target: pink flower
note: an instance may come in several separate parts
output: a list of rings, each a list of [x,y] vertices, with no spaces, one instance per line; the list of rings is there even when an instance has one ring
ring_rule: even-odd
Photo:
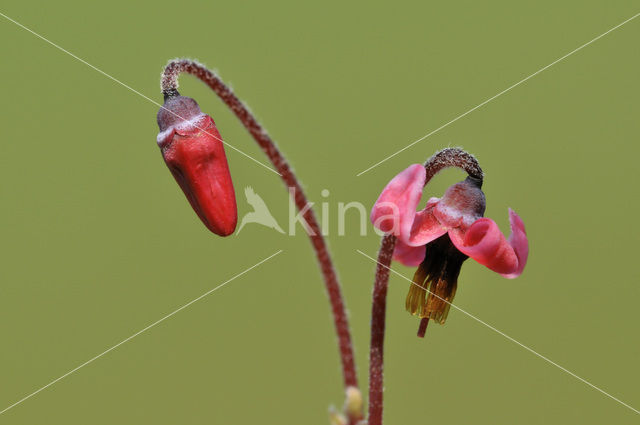
[[[472,176],[449,187],[442,198],[430,198],[422,211],[415,211],[421,199],[426,177],[425,168],[420,164],[414,164],[393,178],[382,192],[371,211],[371,220],[375,227],[398,238],[394,254],[394,259],[408,266],[419,266],[407,299],[407,309],[414,315],[444,323],[454,294],[461,265],[469,257],[507,278],[515,278],[521,274],[526,264],[529,249],[524,224],[518,215],[510,209],[511,235],[507,240],[493,220],[483,217],[485,210],[485,196],[481,189],[482,180]]]

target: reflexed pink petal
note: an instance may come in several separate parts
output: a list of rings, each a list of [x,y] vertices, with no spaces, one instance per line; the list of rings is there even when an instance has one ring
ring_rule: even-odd
[[[393,255],[393,259],[401,263],[406,266],[413,267],[417,266],[424,260],[426,249],[424,245],[415,247],[407,245],[398,239],[396,242],[396,244]]]
[[[438,204],[439,198],[431,198],[427,203],[425,209],[416,213],[410,235],[408,240],[403,240],[407,245],[414,246],[426,245],[428,243],[446,233],[446,229],[441,224],[433,214],[435,206]]]
[[[426,175],[424,166],[420,164],[415,164],[410,166],[392,179],[383,190],[373,207],[371,213],[370,218],[375,227],[387,233],[391,233],[407,241],[409,236],[416,212],[416,208],[421,198]]]
[[[521,218],[509,207],[509,215],[511,231],[511,234],[508,240],[510,244],[513,248],[518,259],[518,268],[512,273],[502,275],[506,278],[514,278],[519,276],[523,271],[528,259],[529,249],[528,241],[524,224]]]
[[[520,275],[525,266],[528,254],[528,245],[523,223],[517,215],[510,211],[510,219],[512,231],[512,235],[509,240],[506,239],[494,221],[488,218],[481,218],[475,221],[465,232],[459,229],[450,229],[449,234],[456,248],[473,259],[507,278],[514,278]]]

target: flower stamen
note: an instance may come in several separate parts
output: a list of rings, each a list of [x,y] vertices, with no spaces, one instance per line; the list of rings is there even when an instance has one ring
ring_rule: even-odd
[[[407,311],[423,319],[433,320],[440,324],[444,324],[450,309],[450,304],[456,292],[458,278],[462,264],[468,257],[456,249],[447,233],[426,245],[425,258],[416,271],[405,303]],[[419,333],[426,329],[426,322],[421,321]]]

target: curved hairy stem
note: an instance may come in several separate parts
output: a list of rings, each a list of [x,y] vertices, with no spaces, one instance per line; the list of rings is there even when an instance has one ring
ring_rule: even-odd
[[[391,261],[396,241],[396,237],[392,235],[385,235],[382,239],[377,261],[377,265],[373,293],[371,327],[370,357],[369,372],[369,410],[368,425],[382,425],[383,401],[383,366],[385,323],[386,300]]]
[[[184,59],[171,60],[162,73],[161,87],[165,98],[178,95],[177,85],[178,76],[182,73],[187,73],[196,77],[210,87],[238,118],[270,160],[290,192],[297,207],[309,227],[307,231],[321,269],[330,303],[337,334],[345,389],[358,386],[351,339],[346,311],[340,287],[326,243],[312,209],[308,207],[308,202],[299,182],[282,154],[267,133],[248,109],[236,96],[228,86],[214,73],[199,63]]]

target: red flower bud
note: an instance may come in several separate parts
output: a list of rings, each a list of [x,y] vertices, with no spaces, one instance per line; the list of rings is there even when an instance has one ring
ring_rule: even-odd
[[[221,137],[212,118],[202,113],[197,103],[191,98],[180,96],[169,96],[158,113],[157,118],[160,132],[156,138],[166,164],[196,213],[208,229],[221,236],[228,236],[234,232],[237,224],[237,209],[233,185]]]

